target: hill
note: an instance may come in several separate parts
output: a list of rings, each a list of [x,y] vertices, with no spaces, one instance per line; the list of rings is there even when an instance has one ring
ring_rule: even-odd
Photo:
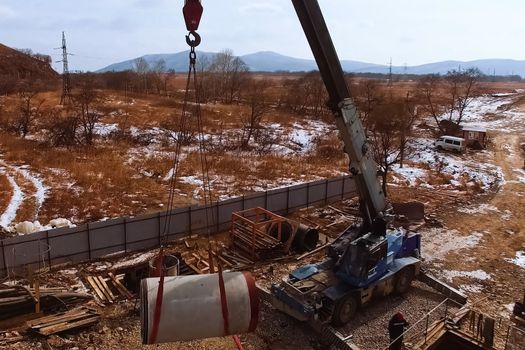
[[[45,59],[46,56],[40,55],[40,59],[21,52],[1,44],[0,45],[0,77],[2,80],[11,79],[19,80],[30,79],[34,80],[39,79],[43,80],[54,79],[59,76],[57,72],[52,69],[49,63]]]
[[[495,59],[485,59],[470,61],[445,61],[413,66],[392,66],[392,72],[399,74],[426,74],[437,73],[444,74],[453,69],[477,67],[485,74],[490,75],[494,74],[501,75],[519,75],[525,78],[525,60]],[[315,61],[311,59],[294,58],[269,51],[265,51],[241,56],[239,57],[247,64],[251,71],[269,72],[290,71],[288,72],[308,71],[317,69]],[[151,65],[162,58],[166,63],[167,69],[172,69],[178,72],[187,70],[188,62],[188,50],[179,53],[169,54],[154,54],[141,56]],[[342,68],[347,72],[364,73],[388,73],[389,69],[388,65],[382,65],[364,62],[348,60],[341,60]],[[113,64],[96,71],[98,72],[133,70],[133,59]],[[198,58],[211,59],[216,53],[204,52],[198,52]]]

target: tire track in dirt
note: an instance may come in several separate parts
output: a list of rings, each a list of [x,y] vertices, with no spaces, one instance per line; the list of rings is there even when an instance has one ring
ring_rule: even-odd
[[[0,222],[0,226],[6,228],[14,222],[17,221],[31,220],[32,221],[36,219],[39,211],[46,197],[47,189],[40,178],[34,175],[29,171],[27,166],[15,166],[7,164],[5,161],[0,161],[0,175],[3,175],[7,181],[7,186],[4,181],[2,192],[2,198],[6,204],[1,207]]]

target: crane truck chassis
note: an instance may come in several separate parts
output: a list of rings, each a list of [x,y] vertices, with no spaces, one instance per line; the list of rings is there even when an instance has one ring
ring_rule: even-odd
[[[300,267],[293,271],[279,283],[271,286],[272,303],[276,308],[299,320],[324,324],[331,323],[337,327],[349,322],[357,309],[378,296],[385,296],[393,292],[402,293],[407,291],[412,281],[420,271],[420,263],[419,255],[421,243],[420,234],[408,232],[401,228],[387,229],[390,210],[377,178],[377,166],[370,155],[370,151],[365,132],[347,86],[341,66],[317,0],[292,0],[293,4],[313,53],[330,98],[329,105],[334,113],[337,126],[344,144],[344,149],[350,159],[350,172],[355,180],[360,200],[360,206],[363,223],[349,226],[327,249],[327,258],[321,262]]]

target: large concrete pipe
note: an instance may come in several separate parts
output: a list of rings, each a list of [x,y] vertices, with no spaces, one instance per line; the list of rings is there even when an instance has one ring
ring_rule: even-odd
[[[293,232],[293,228],[291,224],[287,221],[283,221],[279,223],[275,222],[270,225],[267,230],[267,234],[277,239],[279,239],[279,227],[281,231],[280,233],[281,233],[280,241],[285,244],[287,243],[291,236]]]
[[[225,336],[255,331],[258,322],[259,302],[255,282],[251,274],[247,272],[223,272],[223,289],[220,283],[218,274],[195,275],[191,276],[164,277],[163,297],[160,309],[160,317],[155,318],[158,291],[159,287],[159,278],[149,278],[141,281],[141,331],[144,344],[154,344]]]
[[[303,224],[300,224],[297,230],[292,246],[300,253],[304,252],[309,251],[315,248],[318,242],[319,238],[319,233],[317,229],[309,227]]]

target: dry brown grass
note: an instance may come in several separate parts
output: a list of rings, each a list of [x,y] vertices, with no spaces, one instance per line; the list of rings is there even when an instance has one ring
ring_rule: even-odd
[[[0,212],[2,213],[7,209],[10,199],[12,195],[12,190],[10,190],[10,185],[6,175],[4,174],[0,174]]]
[[[59,216],[70,217],[79,222],[99,219],[106,216],[133,215],[164,209],[161,205],[166,203],[168,194],[168,182],[163,180],[172,166],[173,144],[164,143],[153,148],[154,152],[145,152],[144,146],[125,139],[108,139],[91,148],[77,147],[69,149],[50,147],[35,141],[21,139],[5,133],[0,133],[0,155],[10,164],[16,165],[27,164],[33,172],[41,174],[45,184],[51,188],[39,216],[44,223],[49,219]],[[334,133],[316,139],[313,151],[305,155],[289,155],[261,154],[246,152],[215,150],[207,156],[211,178],[216,180],[213,186],[215,197],[228,190],[230,195],[239,195],[252,190],[255,186],[264,188],[267,184],[291,181],[307,181],[320,177],[330,177],[348,170],[348,160],[342,149],[342,143]],[[103,91],[109,100],[107,111],[115,110],[119,113],[104,116],[102,123],[117,123],[124,127],[132,126],[145,129],[171,124],[177,126],[181,111],[181,99],[150,95],[136,95],[126,98],[123,93],[115,91]],[[205,132],[215,134],[241,126],[242,116],[249,114],[249,107],[242,105],[207,104],[202,106]],[[202,177],[200,156],[198,152],[190,151],[181,163],[179,175]],[[301,123],[304,118],[281,110],[271,110],[264,119],[264,123],[278,123],[285,127],[291,127],[294,122]],[[180,183],[177,187],[180,192],[175,198],[176,206],[194,203],[193,192],[196,186]],[[10,197],[11,190],[5,176],[0,176],[0,213],[5,200]],[[415,82],[401,82],[394,85],[394,91],[401,96],[415,86]],[[58,92],[41,94],[49,108],[56,106],[60,97]],[[28,201],[21,209],[19,217],[30,218],[35,204]],[[433,174],[429,180],[433,184],[444,184],[450,182],[450,178],[441,174]],[[175,76],[169,84],[183,88],[185,76]],[[298,76],[275,75],[271,77],[277,84],[285,79]],[[8,108],[14,108],[16,97],[3,98]],[[511,84],[498,84],[496,88],[506,89],[515,86]],[[129,152],[132,147],[140,152],[131,158]],[[329,115],[322,119],[328,123],[333,123],[333,117]],[[283,89],[277,85],[274,92],[278,95]],[[35,191],[26,184],[27,192]]]

